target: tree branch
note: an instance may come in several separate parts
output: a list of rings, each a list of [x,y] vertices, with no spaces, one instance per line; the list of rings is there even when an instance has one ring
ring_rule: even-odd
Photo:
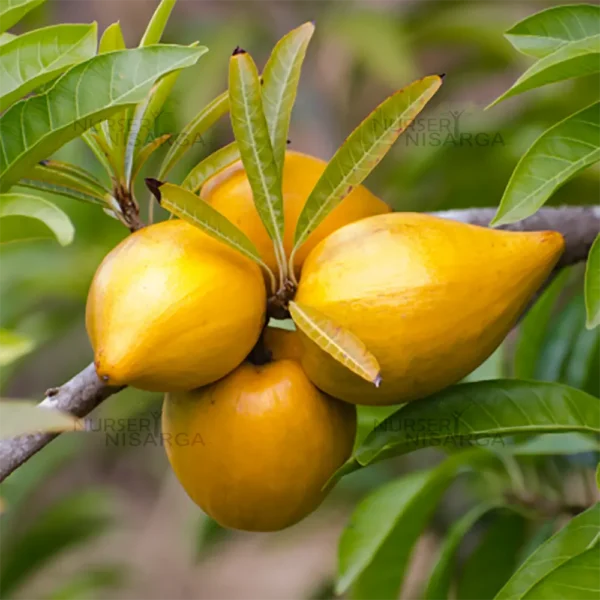
[[[585,260],[593,242],[600,229],[600,207],[563,207],[542,209],[533,216],[517,223],[501,228],[514,231],[553,230],[561,232],[566,238],[566,249],[557,267],[565,267]],[[60,388],[49,391],[41,404],[71,413],[78,417],[83,417],[104,400],[122,388],[108,387],[96,377],[95,366],[91,364]],[[0,442],[0,481],[4,480],[7,476],[55,438],[59,434],[38,433]],[[476,209],[454,210],[433,213],[434,215],[467,223],[486,226],[494,216],[496,209]]]

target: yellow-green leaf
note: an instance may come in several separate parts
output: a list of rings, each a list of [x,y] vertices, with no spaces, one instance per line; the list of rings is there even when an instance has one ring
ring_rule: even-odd
[[[313,23],[308,22],[293,30],[278,41],[271,54],[264,68],[262,95],[263,107],[274,155],[274,159],[280,171],[283,166],[292,109],[294,104],[303,61],[305,56],[307,47],[315,28]]]
[[[365,179],[385,155],[399,136],[422,110],[441,86],[443,79],[439,76],[429,76],[415,82],[397,92],[382,103],[354,130],[335,154],[309,196],[299,217],[295,233],[295,242],[294,251],[299,247],[325,218],[344,198],[357,185]]]
[[[369,351],[359,338],[349,331],[343,328],[318,311],[311,307],[291,301],[289,307],[290,313],[297,327],[313,342],[350,370],[364,379],[373,383],[378,387],[381,383],[380,368],[377,360]]]
[[[0,404],[0,439],[9,439],[17,436],[44,431],[51,432],[57,432],[81,429],[78,419],[72,415],[41,405],[36,402],[19,400],[1,399]]]
[[[0,367],[6,366],[17,360],[31,351],[36,346],[33,340],[19,333],[5,329],[0,329]]]
[[[158,44],[163,34],[168,20],[176,2],[176,0],[162,0],[153,15],[143,35],[139,45],[141,47]]]
[[[232,163],[239,159],[239,151],[236,143],[232,142],[216,151],[196,165],[188,174],[182,184],[182,187],[188,189],[194,193],[198,193],[206,181],[215,174],[219,172]]]
[[[0,33],[7,30],[17,23],[29,12],[38,6],[45,2],[45,0],[3,0],[0,3]]]
[[[103,33],[100,40],[98,52],[100,54],[113,51],[126,49],[126,46],[121,27],[118,21],[108,26]]]

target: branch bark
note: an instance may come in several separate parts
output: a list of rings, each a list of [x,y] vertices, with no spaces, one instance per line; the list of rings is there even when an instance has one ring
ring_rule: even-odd
[[[557,268],[565,267],[585,260],[593,242],[600,229],[600,207],[563,207],[542,209],[533,216],[520,222],[501,228],[514,231],[555,230],[565,235],[566,249]],[[84,417],[104,400],[122,388],[109,387],[97,378],[94,365],[91,364],[61,387],[48,392],[41,404],[72,413],[78,417]],[[0,442],[0,481],[4,480],[7,476],[55,438],[59,434],[38,433]],[[444,211],[431,214],[441,217],[483,226],[487,226],[495,213],[495,208],[472,209]]]

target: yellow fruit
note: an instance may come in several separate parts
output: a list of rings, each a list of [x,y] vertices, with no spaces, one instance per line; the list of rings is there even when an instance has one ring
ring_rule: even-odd
[[[421,214],[397,213],[369,218],[338,230],[318,245],[307,258],[295,300],[314,308],[357,335],[378,360],[381,367],[382,385],[377,388],[350,372],[302,335],[304,347],[302,365],[313,382],[326,393],[352,403],[380,405],[400,403],[423,397],[458,381],[484,361],[502,341],[531,297],[552,270],[564,247],[564,240],[558,232],[509,232],[474,226]]]
[[[255,208],[251,188],[240,160],[210,178],[203,187],[200,196],[235,224],[253,241],[266,263],[273,271],[277,273],[277,265],[272,242]],[[284,245],[288,259],[293,247],[293,240],[298,217],[310,193],[325,169],[327,162],[298,152],[288,151],[285,156],[283,179],[284,218],[285,222]],[[317,243],[342,226],[369,216],[390,212],[390,207],[371,193],[363,186],[357,186],[325,219],[298,250],[294,260],[295,268],[299,271],[307,255]]]
[[[318,507],[325,495],[322,489],[334,471],[344,463],[351,453],[356,427],[356,407],[325,396],[312,385],[297,362],[282,359],[259,367],[246,363],[220,381],[203,389],[188,393],[168,394],[165,399],[162,422],[164,444],[172,467],[189,496],[208,514],[223,526],[250,531],[275,531],[294,524]]]
[[[266,292],[262,275],[257,265],[234,250],[183,221],[171,220],[142,229],[127,238],[107,255],[97,271],[89,292],[86,310],[86,325],[95,354],[95,362],[98,375],[111,385],[129,385],[152,391],[189,390],[219,379],[237,367],[246,357],[258,339],[265,318]]]
[[[265,346],[270,352],[273,360],[281,360],[285,359],[294,360],[300,362],[302,354],[303,348],[301,339],[296,331],[291,331],[273,327],[268,327],[264,330],[263,337]]]

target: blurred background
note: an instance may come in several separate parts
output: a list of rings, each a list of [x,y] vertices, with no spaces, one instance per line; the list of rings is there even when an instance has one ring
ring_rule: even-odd
[[[447,73],[443,89],[365,183],[397,210],[431,211],[476,206],[496,206],[517,160],[543,130],[597,99],[597,78],[581,78],[523,94],[485,112],[484,107],[506,90],[532,61],[513,49],[501,34],[516,22],[555,3],[495,1],[327,1],[179,0],[162,41],[187,44],[197,40],[211,51],[183,74],[156,125],[155,134],[176,133],[210,100],[226,88],[228,58],[237,44],[250,52],[261,67],[278,38],[307,20],[316,21],[316,32],[308,51],[290,132],[291,148],[328,159],[351,130],[387,95],[420,77],[434,73]],[[128,390],[110,398],[90,418],[94,433],[74,433],[60,437],[0,485],[5,511],[0,525],[2,598],[294,599],[331,598],[338,537],[357,501],[367,492],[397,474],[436,462],[436,451],[423,451],[375,466],[345,479],[317,512],[297,526],[276,534],[247,534],[222,530],[190,502],[170,471],[160,440],[161,396]],[[70,215],[76,227],[76,242],[63,249],[51,240],[11,245],[3,250],[0,277],[1,327],[15,330],[29,340],[17,360],[3,358],[1,381],[3,397],[42,398],[46,389],[64,382],[93,360],[84,325],[85,296],[95,269],[105,254],[128,234],[124,227],[94,207],[57,197],[52,199]],[[598,395],[598,338],[585,330],[580,268],[566,272],[546,295],[546,301],[471,378],[514,377],[516,352],[531,377],[566,382]],[[100,30],[119,19],[129,46],[135,46],[157,4],[157,0],[51,0],[30,14],[17,31],[62,22],[98,22]],[[464,481],[453,487],[415,551],[403,597],[414,598],[427,575],[439,536],[478,491]],[[225,119],[196,142],[169,180],[179,182],[192,165],[233,138]],[[598,165],[562,187],[550,203],[592,204],[598,201]],[[103,174],[86,146],[77,140],[61,150],[59,157]],[[585,493],[586,457],[573,466],[565,483],[573,494]],[[382,414],[372,410],[361,412],[361,432],[372,428]],[[144,176],[154,176],[162,155],[146,166]],[[147,208],[147,191],[137,190],[143,213]],[[479,544],[476,530],[470,540],[471,548]]]

